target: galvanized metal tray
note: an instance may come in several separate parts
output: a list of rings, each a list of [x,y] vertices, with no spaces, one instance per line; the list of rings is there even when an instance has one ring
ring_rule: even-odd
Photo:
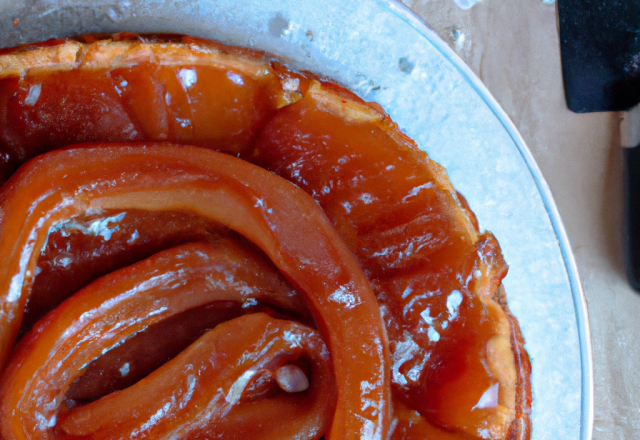
[[[478,78],[428,26],[402,5],[391,0],[139,0],[0,0],[0,47],[83,33],[125,31],[183,33],[263,50],[290,60],[295,66],[333,78],[369,101],[378,101],[406,133],[447,169],[454,186],[466,196],[482,227],[492,231],[499,240],[510,269],[505,281],[510,307],[521,324],[533,367],[533,439],[590,439],[593,421],[593,370],[586,303],[565,229],[546,183],[518,131]]]

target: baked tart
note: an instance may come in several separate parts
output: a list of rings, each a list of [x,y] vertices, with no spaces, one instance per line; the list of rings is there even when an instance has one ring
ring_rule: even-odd
[[[88,35],[0,51],[0,262],[0,431],[3,439],[105,438],[454,439],[526,439],[530,438],[531,368],[517,321],[509,310],[501,281],[508,271],[498,243],[490,232],[480,232],[474,214],[449,181],[445,171],[403,134],[378,104],[364,102],[348,90],[308,72],[300,72],[265,53],[184,36]]]

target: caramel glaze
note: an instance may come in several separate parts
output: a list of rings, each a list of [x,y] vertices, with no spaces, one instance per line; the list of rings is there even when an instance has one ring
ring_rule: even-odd
[[[197,216],[179,212],[156,213],[147,211],[137,210],[126,212],[111,212],[107,214],[94,214],[61,224],[49,233],[47,244],[40,255],[38,266],[39,271],[36,275],[22,325],[22,333],[27,331],[48,312],[57,306],[65,299],[95,279],[146,258],[162,250],[171,248],[177,245],[193,241],[202,241],[214,243],[218,240],[240,239],[236,234],[218,224],[208,222]]]
[[[71,51],[67,60],[60,56],[34,61],[45,65],[24,76],[9,75],[17,67],[9,61],[5,67],[0,63],[0,115],[0,179],[4,180],[24,161],[50,150],[81,142],[106,141],[164,140],[208,147],[235,154],[248,146],[258,131],[280,106],[289,101],[289,94],[283,92],[267,63],[252,52],[187,37],[178,47],[194,48],[196,55],[191,57],[192,65],[179,65],[174,59],[193,52],[189,50],[161,51],[157,54],[142,45],[130,45],[128,41],[120,41],[125,46],[118,62],[101,69],[100,65],[108,55],[101,41],[87,47],[69,43]],[[5,57],[39,53],[26,48]],[[69,63],[59,70],[46,64],[61,61]],[[236,67],[226,58],[237,57],[241,60]],[[219,64],[230,65],[236,69],[220,68]],[[43,48],[55,49],[56,45]]]
[[[236,233],[217,223],[209,222],[198,216],[181,212],[158,212],[133,210],[125,212],[114,211],[84,216],[62,224],[49,233],[48,241],[38,261],[39,272],[35,278],[22,325],[22,333],[29,331],[35,322],[83,287],[100,277],[147,258],[163,250],[194,241],[204,242],[216,248],[233,249],[243,258],[236,262],[237,266],[252,264],[267,268],[265,273],[278,275],[271,285],[277,285],[293,299],[295,310],[284,311],[275,303],[241,304],[230,301],[221,301],[190,310],[160,323],[128,340],[91,363],[85,373],[70,389],[67,395],[68,405],[88,403],[110,393],[132,385],[173,358],[189,345],[218,324],[248,313],[267,312],[271,315],[311,325],[313,321],[305,303],[256,246]],[[124,363],[129,365],[128,375],[122,375],[119,370]]]
[[[5,180],[23,161],[49,150],[84,141],[166,140],[204,146],[235,155],[279,174],[314,196],[360,262],[378,298],[390,340],[394,402],[393,439],[435,438],[450,439],[493,438],[525,439],[530,436],[530,366],[518,324],[509,311],[500,282],[508,270],[493,235],[479,232],[476,220],[463,198],[454,192],[444,170],[405,137],[376,104],[367,104],[338,86],[317,80],[313,75],[295,73],[259,53],[186,37],[157,38],[154,44],[121,34],[112,42],[88,38],[78,39],[91,45],[66,41],[72,52],[60,66],[63,55],[44,53],[33,68],[8,60],[0,73],[0,179]],[[42,255],[23,329],[27,330],[34,322],[68,296],[97,277],[179,243],[223,239],[240,240],[218,225],[210,225],[185,213],[150,214],[138,211],[117,219],[112,212],[78,220],[78,225],[54,230]],[[85,233],[91,224],[111,216],[110,237]],[[41,46],[44,51],[59,49],[60,41]],[[24,54],[30,47],[4,52],[10,56]],[[189,53],[191,63],[178,58]]]
[[[302,100],[281,110],[266,127],[249,159],[289,179],[314,196],[359,259],[375,290],[385,318],[394,362],[392,369],[396,397],[434,424],[481,437],[503,438],[508,435],[515,405],[513,365],[500,365],[511,356],[509,323],[501,308],[491,298],[507,271],[497,243],[490,233],[477,235],[473,222],[460,212],[455,196],[445,179],[443,171],[418,152],[410,141],[395,132],[385,116],[373,114],[365,120],[348,117],[357,107],[322,89],[316,82]]]

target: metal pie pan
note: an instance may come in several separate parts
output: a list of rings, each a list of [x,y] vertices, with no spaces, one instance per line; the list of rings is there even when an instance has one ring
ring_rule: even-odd
[[[499,240],[510,269],[504,281],[511,310],[519,320],[532,362],[533,406],[532,410],[533,440],[552,438],[590,440],[593,423],[593,369],[586,302],[567,235],[547,184],[518,131],[478,78],[428,26],[402,5],[391,0],[209,0],[151,0],[129,1],[103,0],[0,0],[0,47],[86,33],[127,31],[183,33],[267,51],[291,61],[295,66],[335,79],[368,101],[378,101],[405,132],[437,161],[445,166],[455,187],[465,196],[478,217],[481,227],[492,231]]]

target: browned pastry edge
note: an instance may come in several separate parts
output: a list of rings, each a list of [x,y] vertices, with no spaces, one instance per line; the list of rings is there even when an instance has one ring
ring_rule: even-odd
[[[517,379],[516,380],[516,416],[511,426],[509,435],[507,440],[526,440],[530,439],[531,433],[531,418],[530,420],[532,398],[531,383],[531,365],[529,356],[524,347],[525,342],[519,324],[517,320],[508,307],[505,287],[501,284],[495,293],[493,298],[501,307],[507,316],[510,324],[511,332],[511,336],[510,340],[516,368]]]

